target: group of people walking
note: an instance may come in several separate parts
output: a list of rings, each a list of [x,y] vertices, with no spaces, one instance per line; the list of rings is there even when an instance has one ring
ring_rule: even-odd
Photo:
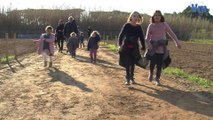
[[[54,43],[56,48],[58,44],[58,51],[62,53],[64,49],[64,41],[66,41],[67,53],[69,53],[74,59],[76,56],[76,49],[79,48],[83,48],[85,47],[84,40],[84,33],[78,30],[78,28],[74,18],[71,15],[68,19],[68,22],[64,23],[62,19],[60,19],[57,26],[54,34],[53,28],[52,26],[48,26],[45,28],[45,32],[47,32],[41,35],[39,40],[37,40],[33,41],[37,44],[37,48],[38,54],[42,54],[44,62],[44,67],[47,67],[47,63],[49,62],[49,67],[52,67],[53,58],[52,57],[54,54]],[[98,44],[100,40],[100,35],[98,31],[92,31],[90,27],[88,29],[88,41],[87,50],[90,51],[90,55],[91,61],[92,63],[96,63],[96,59],[97,54]],[[48,61],[47,59],[48,59],[49,56],[49,60]]]
[[[164,17],[161,12],[157,9],[151,18],[151,22],[148,26],[145,38],[141,25],[143,21],[143,17],[137,12],[131,13],[126,22],[121,29],[118,39],[119,51],[119,64],[125,68],[126,72],[126,77],[125,85],[135,84],[134,72],[135,66],[137,62],[140,55],[140,51],[147,51],[146,54],[150,57],[145,58],[150,60],[150,64],[149,69],[150,69],[148,81],[152,82],[154,78],[154,71],[155,65],[157,68],[155,77],[156,85],[160,85],[161,72],[164,62],[167,51],[167,47],[168,41],[166,37],[167,32],[171,36],[177,48],[181,48],[180,42],[174,33],[166,22]],[[56,31],[56,35],[53,34],[53,29],[50,25],[45,28],[46,33],[42,34],[39,40],[35,41],[38,46],[38,53],[43,55],[44,65],[46,68],[47,64],[47,58],[49,55],[49,66],[52,67],[52,57],[54,54],[54,42],[56,36],[57,43],[59,48],[59,52],[63,51],[64,40],[66,40],[67,46],[67,50],[74,59],[76,56],[76,50],[79,46],[84,47],[84,36],[83,32],[79,32],[78,28],[74,19],[71,15],[65,25],[60,19]],[[98,44],[100,40],[100,35],[98,31],[92,31],[89,26],[88,31],[89,40],[88,38],[87,50],[91,52],[89,55],[92,63],[96,63],[97,55],[97,51],[99,47]],[[122,65],[120,64],[122,61]]]
[[[148,81],[152,82],[154,74],[154,70],[155,66],[157,67],[155,81],[156,79],[156,85],[160,85],[160,81],[162,66],[164,62],[164,56],[166,55],[167,49],[168,39],[167,41],[166,34],[168,33],[174,41],[176,46],[176,47],[181,48],[180,42],[179,41],[174,33],[169,26],[165,21],[165,19],[161,12],[162,11],[156,10],[152,17],[151,18],[151,22],[148,26],[146,33],[146,34],[145,38],[141,26],[142,21],[143,23],[143,19],[141,15],[137,12],[135,12],[131,13],[127,21],[123,26],[119,35],[119,50],[120,60],[125,64],[121,65],[124,66],[126,70],[126,80],[125,84],[128,85],[131,83],[133,84],[135,83],[134,74],[135,64],[137,63],[138,53],[140,53],[139,48],[139,43],[142,45],[141,50],[145,52],[146,48],[145,43],[147,44],[147,51],[146,56],[150,56],[147,58],[145,58],[150,60],[150,69]],[[140,39],[140,42],[138,42],[138,39]],[[169,57],[168,54],[167,57]]]

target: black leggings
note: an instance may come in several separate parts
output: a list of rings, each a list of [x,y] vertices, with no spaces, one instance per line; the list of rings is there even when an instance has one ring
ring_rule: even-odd
[[[57,39],[57,41],[59,48],[60,51],[64,51],[63,50],[64,39],[63,38],[59,39],[61,38]]]
[[[134,74],[135,64],[135,60],[136,62],[134,55],[134,48],[127,48],[125,52],[125,64],[126,74],[126,78],[129,83],[130,79],[133,80],[134,78]]]
[[[153,73],[155,65],[157,65],[156,78],[159,79],[160,79],[162,66],[163,62],[163,55],[165,54],[160,54],[156,53],[151,57],[150,68],[150,74],[154,75],[153,74]]]

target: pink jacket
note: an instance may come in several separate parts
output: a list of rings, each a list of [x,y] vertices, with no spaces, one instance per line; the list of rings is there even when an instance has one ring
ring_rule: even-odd
[[[37,53],[40,55],[42,53],[43,49],[43,41],[46,40],[49,44],[50,52],[53,56],[54,54],[54,47],[55,35],[53,34],[51,34],[49,38],[45,39],[47,38],[43,38],[45,37],[43,36],[47,34],[45,33],[41,35],[40,38],[41,39],[35,40],[33,41],[36,43],[37,49]]]
[[[169,35],[173,40],[176,43],[174,44],[179,44],[179,41],[177,37],[166,22],[161,23],[157,24],[153,23],[149,24],[148,28],[147,29],[146,36],[145,38],[148,45],[150,46],[152,44],[149,42],[153,41],[164,40],[168,39],[166,38],[166,34],[170,34]],[[155,52],[158,53],[164,53],[164,47],[162,46],[161,48],[161,46],[157,48]]]

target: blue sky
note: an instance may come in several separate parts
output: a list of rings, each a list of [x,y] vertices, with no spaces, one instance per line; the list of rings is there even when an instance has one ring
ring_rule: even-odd
[[[62,9],[73,8],[82,8],[88,10],[106,10],[104,11],[113,10],[117,10],[130,12],[134,11],[138,11],[141,13],[146,13],[150,15],[152,15],[155,10],[161,10],[164,14],[165,12],[167,13],[180,12],[192,3],[196,3],[199,5],[206,5],[208,9],[209,8],[210,8],[210,12],[213,16],[213,1],[211,0],[161,0],[0,0],[0,7],[5,6],[3,7],[7,8],[7,6],[11,6],[13,9],[17,8],[17,9],[38,8],[58,8]]]

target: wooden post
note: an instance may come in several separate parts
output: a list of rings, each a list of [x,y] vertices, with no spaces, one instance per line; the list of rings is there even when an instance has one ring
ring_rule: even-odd
[[[13,41],[14,49],[13,47],[14,51],[15,59],[17,59],[17,55],[16,46],[16,33],[14,33],[13,37]]]
[[[106,38],[107,44],[109,40],[109,36],[107,34]]]
[[[6,46],[5,44],[6,48],[6,62],[9,63],[9,62],[8,55],[9,57],[8,49],[9,49],[8,45],[9,37],[8,33],[5,33]]]
[[[104,46],[106,42],[105,35],[106,34],[103,34]]]

